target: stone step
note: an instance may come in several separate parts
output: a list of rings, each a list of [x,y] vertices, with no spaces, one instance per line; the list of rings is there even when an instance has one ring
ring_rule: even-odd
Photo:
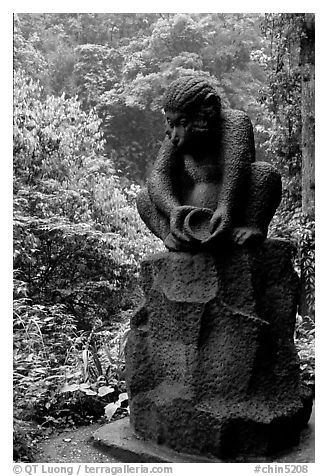
[[[215,463],[234,462],[239,463],[243,462],[247,463],[256,462],[297,463],[313,463],[315,460],[314,450],[315,446],[314,442],[315,438],[314,425],[314,408],[309,423],[305,429],[301,432],[299,444],[283,452],[267,456],[240,456],[237,458],[224,461],[214,458],[180,453],[156,444],[146,441],[134,434],[129,423],[129,418],[124,418],[105,425],[96,431],[93,436],[93,444],[103,453],[118,460],[123,463]]]

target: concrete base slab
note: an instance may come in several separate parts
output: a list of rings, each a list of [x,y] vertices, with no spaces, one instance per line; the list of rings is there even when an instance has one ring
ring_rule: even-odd
[[[301,434],[300,441],[298,445],[288,450],[275,455],[246,457],[242,456],[237,459],[231,460],[221,460],[214,458],[179,453],[170,449],[144,440],[140,437],[136,435],[130,427],[129,418],[124,418],[105,425],[94,433],[93,438],[93,443],[99,450],[108,454],[123,463],[206,463],[249,462],[306,463],[310,463],[314,462],[314,410],[308,425]]]
[[[125,463],[195,463],[212,463],[219,462],[219,460],[178,453],[168,448],[163,447],[144,440],[135,434],[130,426],[129,418],[124,418],[105,425],[94,433],[93,438],[93,443],[102,451],[106,452],[117,459]]]

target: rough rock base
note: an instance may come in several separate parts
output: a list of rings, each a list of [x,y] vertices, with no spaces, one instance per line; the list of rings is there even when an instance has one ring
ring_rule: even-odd
[[[126,377],[129,395],[132,427],[141,437],[180,452],[213,456],[222,460],[243,454],[266,455],[297,443],[302,428],[306,425],[311,413],[312,399],[301,387],[299,379],[299,364],[293,338],[299,285],[298,278],[292,266],[291,255],[293,250],[289,243],[281,240],[267,240],[262,246],[253,250],[231,249],[215,256],[208,253],[166,253],[155,255],[143,262],[142,273],[145,302],[131,319],[131,329],[126,348]]]

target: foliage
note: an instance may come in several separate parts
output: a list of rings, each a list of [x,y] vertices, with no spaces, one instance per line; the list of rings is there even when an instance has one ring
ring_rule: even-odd
[[[261,92],[260,98],[265,114],[264,119],[258,131],[263,137],[261,145],[266,154],[277,167],[283,175],[286,197],[294,208],[301,205],[301,163],[302,159],[301,148],[301,77],[299,63],[299,16],[295,14],[266,14],[262,22],[262,29],[268,40],[267,45],[259,50],[253,52],[253,58],[260,63],[267,73],[268,82]]]
[[[287,239],[294,243],[296,252],[294,264],[302,283],[305,283],[302,287],[304,291],[299,304],[299,313],[303,313],[302,298],[306,302],[306,307],[313,317],[315,310],[315,223],[312,217],[303,214],[300,207],[291,208],[287,208],[286,203],[288,201],[285,195],[281,206],[278,210],[270,225],[269,234],[275,237]]]
[[[170,82],[178,77],[196,72],[218,78],[223,103],[227,106],[233,107],[238,103],[238,107],[247,110],[254,117],[259,108],[254,99],[254,93],[264,78],[262,71],[251,58],[251,49],[259,38],[253,33],[256,28],[256,19],[250,15],[241,15],[239,19],[243,24],[243,28],[234,31],[232,26],[236,21],[236,15],[221,16],[216,14],[176,14],[159,19],[152,27],[151,35],[140,37],[121,47],[120,51],[123,59],[121,70],[116,82],[110,90],[104,90],[100,96],[97,108],[102,119],[108,150],[114,149],[116,153],[115,162],[122,171],[139,182],[143,181],[152,162],[157,153],[163,134],[162,100],[165,89]],[[252,64],[249,69],[245,66]]]
[[[90,293],[97,293],[102,300],[106,299],[106,291],[115,292],[119,282],[125,282],[136,273],[139,260],[152,245],[152,240],[131,204],[138,190],[134,186],[121,190],[110,161],[100,155],[103,145],[99,128],[99,121],[92,112],[86,114],[79,109],[79,103],[74,99],[47,97],[45,101],[40,100],[38,86],[32,82],[25,82],[21,74],[15,84],[14,155],[15,181],[14,214],[15,236],[15,265],[19,270],[20,278],[26,281],[32,294],[36,293],[44,299],[69,303],[69,295],[74,301],[83,303],[87,307],[92,307],[92,301],[81,299],[81,279],[83,275],[83,288],[89,288]]]
[[[14,418],[13,423],[13,462],[30,462],[35,460],[36,450],[37,452],[37,446],[40,440],[42,434],[41,427],[32,422],[18,419],[19,418]]]
[[[13,45],[14,53],[14,67],[24,69],[29,75],[35,79],[39,79],[46,80],[44,73],[47,63],[42,53],[38,47],[39,37],[36,31],[34,31],[26,38],[22,33],[20,21],[18,16],[14,14],[14,41]]]
[[[78,91],[78,86],[82,86],[78,67],[76,78],[74,72],[74,67],[79,61],[79,46],[90,48],[94,45],[96,50],[105,47],[110,50],[117,47],[128,36],[138,37],[143,32],[149,31],[150,24],[158,19],[160,14],[111,14],[91,13],[87,14],[73,13],[62,13],[56,14],[36,13],[28,14],[20,13],[14,15],[14,63],[16,68],[24,69],[34,79],[41,79],[45,93],[60,95],[64,93],[70,96],[75,95]]]
[[[15,390],[14,399],[16,415],[22,419],[28,414],[30,418],[42,419],[56,400],[55,390],[64,378],[65,370],[74,360],[74,355],[78,341],[78,334],[73,316],[69,316],[63,305],[46,306],[33,304],[26,298],[14,300],[14,330],[16,338],[14,345],[14,382]]]
[[[89,423],[103,416],[111,401],[118,409],[117,398],[122,406],[121,414],[127,411],[127,401],[124,382],[122,378],[123,364],[122,358],[124,339],[124,333],[120,334],[117,330],[96,332],[96,326],[90,334],[77,331],[73,316],[69,317],[63,306],[33,306],[24,299],[15,302],[14,330],[15,334],[14,359],[14,401],[15,409],[14,432],[14,460],[29,461],[33,460],[34,451],[40,435],[54,428],[64,428],[68,426]]]
[[[46,92],[58,95],[64,93],[73,97],[77,94],[84,110],[88,111],[95,107],[103,122],[101,126],[105,140],[105,155],[111,158],[119,174],[139,183],[143,183],[158,150],[164,131],[161,104],[165,86],[179,76],[196,72],[216,77],[219,82],[222,100],[225,105],[247,111],[256,122],[261,111],[255,97],[266,78],[264,70],[252,57],[252,50],[260,48],[259,25],[259,15],[249,14],[136,14],[16,14],[15,40],[16,44],[15,64],[17,68],[26,69],[32,78],[41,79]]]
[[[124,392],[115,361],[108,360],[99,368],[105,346],[114,348],[111,335],[113,325],[121,319],[124,311],[135,306],[140,296],[136,281],[140,259],[147,253],[157,249],[158,245],[145,228],[136,212],[135,199],[139,189],[135,186],[121,187],[110,160],[102,157],[103,143],[99,120],[93,111],[83,112],[76,98],[46,96],[40,85],[19,69],[15,75],[14,116],[14,326],[15,339],[14,350],[15,417],[19,421],[35,421],[44,426],[78,424],[97,418],[104,413],[104,406]],[[79,392],[62,393],[63,385],[77,384]],[[16,435],[16,451],[23,450],[18,429]],[[104,388],[110,385],[114,392],[104,392]],[[86,357],[89,361],[87,374],[85,366]]]
[[[89,114],[81,112],[79,104],[76,98],[65,100],[64,96],[59,97],[49,96],[42,98],[42,89],[39,83],[28,79],[25,72],[18,70],[14,76],[14,169],[17,185],[22,184],[29,186],[41,186],[40,181],[46,181],[49,187],[55,186],[47,181],[57,181],[64,186],[65,181],[71,180],[73,176],[88,158],[94,158],[102,151],[103,143],[99,127],[101,123],[92,110]]]
[[[64,393],[71,392],[73,399],[79,397],[89,401],[90,408],[99,409],[97,414],[98,418],[105,415],[109,420],[113,418],[117,410],[120,409],[121,415],[125,415],[128,410],[128,401],[124,379],[124,349],[129,329],[129,322],[126,315],[122,323],[113,331],[103,331],[94,327],[88,338],[82,353],[82,365],[80,369],[66,377],[65,383],[59,392]]]
[[[74,66],[74,72],[78,94],[87,108],[96,106],[102,93],[112,88],[117,80],[123,59],[120,52],[113,48],[108,48],[108,45],[101,45],[86,44],[78,46],[74,51],[78,58]]]
[[[300,361],[301,377],[301,381],[308,386],[314,391],[315,379],[315,335],[314,322],[309,318],[302,318],[301,316],[297,316],[297,320],[295,334],[295,338],[296,346],[298,353]]]
[[[300,52],[304,14],[267,14],[263,17],[262,30],[268,41],[265,47],[253,52],[254,60],[259,62],[266,70],[268,79],[267,87],[261,91],[261,103],[265,113],[262,124],[257,128],[259,133],[262,137],[261,146],[265,153],[281,172],[283,180],[283,198],[282,203],[271,226],[274,235],[288,238],[294,241],[297,247],[297,258],[296,262],[301,278],[302,294],[299,312],[303,315],[309,314],[314,315],[314,217],[301,213],[302,205],[302,137],[301,85]]]

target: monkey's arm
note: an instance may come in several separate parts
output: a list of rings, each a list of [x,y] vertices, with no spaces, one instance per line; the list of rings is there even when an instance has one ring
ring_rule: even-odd
[[[240,196],[244,183],[250,172],[251,163],[255,160],[254,138],[252,125],[250,119],[243,111],[227,111],[223,119],[221,141],[221,155],[224,164],[223,179],[223,184],[221,196],[221,205],[225,206],[230,214],[233,208],[240,200]]]
[[[249,118],[244,112],[232,110],[225,112],[222,118],[220,144],[220,159],[223,163],[223,177],[219,203],[211,222],[213,235],[211,239],[216,237],[220,233],[228,230],[232,225],[232,217],[234,213],[234,209],[238,208],[243,201],[243,196],[244,185],[250,173],[251,164],[255,159],[254,139],[252,125]]]
[[[177,160],[173,147],[168,138],[165,138],[162,145],[157,158],[155,162],[153,170],[147,182],[148,191],[152,201],[163,214],[169,218],[173,210],[181,205],[176,195],[176,191],[174,185],[174,181],[177,180],[177,171],[178,167]]]

